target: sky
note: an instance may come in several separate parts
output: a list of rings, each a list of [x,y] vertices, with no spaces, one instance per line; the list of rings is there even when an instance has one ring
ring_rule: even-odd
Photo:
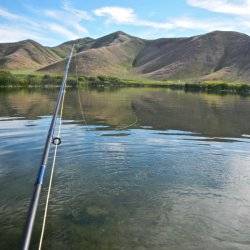
[[[41,0],[0,0],[0,42],[13,42],[26,39],[31,39],[48,46],[54,46],[69,40],[85,37],[91,37],[96,38],[120,30],[132,35],[141,37],[147,39],[153,39],[161,37],[183,37],[197,35],[217,30],[231,30],[245,33],[250,35],[250,0]]]

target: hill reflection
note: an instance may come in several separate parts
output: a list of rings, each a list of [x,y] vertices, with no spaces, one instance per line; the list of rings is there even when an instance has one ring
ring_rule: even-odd
[[[189,131],[211,136],[221,136],[236,137],[245,134],[250,134],[250,129],[248,125],[250,118],[250,98],[233,95],[227,95],[223,96],[201,93],[188,93],[163,89],[139,88],[124,88],[113,91],[81,90],[80,97],[83,108],[86,121],[88,125],[95,125],[102,124],[117,128],[122,128],[130,125],[134,128],[138,128],[144,126],[162,130],[168,129]],[[29,119],[37,119],[42,116],[50,115],[53,111],[57,94],[57,89],[53,90],[25,90],[2,92],[0,95],[0,117],[23,117]],[[68,90],[66,96],[65,102],[64,119],[78,123],[82,123],[81,111],[79,103],[77,90]]]

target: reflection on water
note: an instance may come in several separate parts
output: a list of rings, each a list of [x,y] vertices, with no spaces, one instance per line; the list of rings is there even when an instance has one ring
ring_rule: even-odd
[[[163,130],[174,129],[184,131],[190,131],[211,136],[223,136],[230,137],[250,134],[250,128],[247,121],[250,121],[250,101],[249,97],[243,97],[235,95],[231,95],[219,96],[221,95],[185,93],[181,91],[174,91],[161,89],[131,88],[112,91],[81,91],[80,95],[86,118],[89,124],[102,124],[121,129],[131,125],[134,128],[150,128]],[[26,119],[36,119],[42,116],[46,116],[52,112],[55,102],[57,92],[49,90],[45,91],[23,91],[6,92],[0,93],[1,103],[0,108],[1,120],[19,117]],[[81,114],[76,91],[67,91],[66,107],[64,116],[66,120],[81,121]]]
[[[80,94],[87,126],[82,119],[76,90],[67,90],[62,136],[63,142],[59,149],[56,169],[45,237],[44,249],[154,249],[248,249],[250,245],[250,166],[249,145],[250,98],[230,95],[225,96],[187,93],[160,89],[130,88],[113,91],[82,90]],[[0,249],[18,249],[21,232],[33,184],[40,159],[43,145],[53,109],[57,92],[49,90],[41,91],[15,91],[0,93]],[[41,224],[41,208],[36,223],[33,246],[36,249]],[[40,208],[44,205],[44,192]]]

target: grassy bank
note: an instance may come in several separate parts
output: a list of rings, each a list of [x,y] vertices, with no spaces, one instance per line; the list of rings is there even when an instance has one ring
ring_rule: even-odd
[[[243,83],[232,83],[220,81],[181,81],[175,80],[177,81],[172,80],[166,81],[156,81],[147,79],[145,80],[135,80],[121,79],[112,77],[102,76],[97,77],[85,77],[85,81],[91,86],[96,87],[103,87],[107,86],[112,87],[125,87],[129,86],[134,87],[160,87],[165,88],[176,89],[193,92],[198,92],[221,93],[227,93],[246,94],[250,94],[250,85]]]
[[[54,75],[34,74],[28,74],[24,72],[20,73],[13,73],[6,71],[0,71],[0,87],[3,88],[18,88],[39,87],[56,87],[60,85],[62,81],[63,77],[59,75]],[[74,84],[75,83],[75,79],[69,79],[70,84]]]
[[[78,79],[79,86],[83,86],[88,85],[89,87],[98,88],[104,88],[133,87],[161,87],[175,89],[180,89],[185,91],[200,92],[223,93],[250,94],[250,84],[240,83],[232,83],[221,81],[196,81],[192,80],[186,81],[171,80],[165,81],[158,81],[147,79],[136,79],[132,80],[126,79],[121,79],[116,77],[102,76],[93,77],[91,76],[80,76]],[[6,71],[0,71],[0,88],[11,88],[46,87],[57,87],[61,84],[63,77],[62,75],[51,75],[35,73],[30,73],[28,74],[24,72],[18,73],[13,73]],[[77,86],[77,81],[75,76],[69,76],[68,81],[68,86],[74,87]]]

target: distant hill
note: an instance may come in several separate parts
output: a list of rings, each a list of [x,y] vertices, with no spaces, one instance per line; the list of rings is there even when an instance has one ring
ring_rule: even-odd
[[[25,40],[20,42],[12,43],[0,43],[0,69],[16,70],[37,69],[56,62],[57,61],[63,59],[60,57],[49,48],[47,48],[36,42],[31,40]]]
[[[111,75],[123,77],[128,77],[134,74],[133,63],[138,54],[143,48],[145,44],[144,40],[131,36],[119,31],[100,38],[94,40],[90,40],[83,45],[85,46],[80,45],[80,47],[76,42],[77,48],[77,53],[74,57],[72,61],[71,67],[71,71],[74,71],[75,67],[75,63],[77,63],[78,72],[82,74],[89,75]],[[42,71],[53,72],[62,72],[65,66],[65,61],[63,60],[41,69]]]
[[[153,40],[147,40],[132,36],[120,31],[102,37],[95,39],[89,37],[67,42],[55,47],[45,47],[31,40],[27,40],[15,43],[10,43],[0,44],[0,69],[32,69],[44,72],[53,72],[62,73],[65,65],[65,58],[71,48],[72,44],[76,43],[75,55],[70,69],[73,73],[77,62],[78,73],[88,75],[109,75],[123,77],[145,77],[155,79],[189,79],[226,80],[237,80],[250,81],[250,36],[236,32],[228,32],[216,31],[202,35],[184,38],[164,38]]]
[[[51,48],[52,52],[53,51],[62,58],[65,58],[69,52],[73,44],[76,44],[76,52],[78,52],[85,49],[89,49],[91,46],[91,44],[96,40],[88,37],[85,38],[83,38],[70,41],[63,43],[55,47]]]
[[[244,34],[233,32],[226,32],[216,31],[207,34],[188,38],[160,39],[155,40],[148,43],[135,59],[134,67],[136,68],[138,72],[150,78],[165,79],[201,78],[206,79],[250,79],[250,37]]]

